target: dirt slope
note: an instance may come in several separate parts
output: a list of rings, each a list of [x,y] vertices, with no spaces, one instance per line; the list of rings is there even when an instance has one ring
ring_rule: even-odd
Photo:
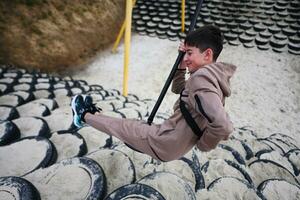
[[[69,67],[74,67],[85,63],[89,58],[109,44],[114,41],[124,18],[125,12],[125,0],[22,0],[4,0],[0,2],[0,63],[11,64],[28,68],[37,68],[45,72],[60,72]]]

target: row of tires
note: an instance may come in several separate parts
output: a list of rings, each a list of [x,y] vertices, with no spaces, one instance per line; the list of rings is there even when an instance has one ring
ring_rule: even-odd
[[[107,146],[103,149],[90,152],[86,154],[87,148],[77,147],[73,153],[65,157],[76,157],[74,159],[84,155],[98,163],[104,171],[104,177],[106,177],[106,186],[104,183],[105,191],[110,193],[116,189],[125,188],[125,191],[133,186],[127,184],[135,184],[140,182],[144,177],[148,177],[153,181],[154,177],[162,180],[150,184],[146,182],[145,184],[158,189],[164,188],[160,193],[167,199],[173,199],[170,192],[172,188],[165,188],[156,184],[163,182],[176,175],[176,179],[180,178],[186,186],[180,188],[189,188],[180,193],[185,195],[183,199],[196,199],[197,193],[210,192],[216,190],[219,194],[223,184],[230,182],[234,182],[238,188],[243,188],[248,195],[257,195],[257,198],[265,199],[265,196],[271,195],[270,186],[264,191],[267,185],[271,185],[280,183],[291,190],[291,194],[296,195],[299,193],[299,183],[295,175],[291,172],[289,168],[279,162],[271,160],[271,158],[263,158],[264,153],[256,153],[252,158],[248,157],[248,160],[253,160],[248,164],[240,160],[246,160],[239,151],[224,145],[220,145],[215,153],[219,155],[219,159],[210,155],[197,152],[197,150],[193,150],[191,157],[187,156],[180,160],[168,163],[151,163],[149,157],[137,156],[138,153],[115,142],[114,145]],[[40,177],[37,181],[35,178],[26,178],[36,185],[41,183],[41,177],[46,178],[41,175],[40,171],[44,171],[48,176],[53,169],[58,170],[56,166],[60,163],[70,163],[70,158],[67,158],[55,163],[57,156],[56,148],[49,141],[44,138],[25,138],[11,145],[20,145],[20,141],[32,140],[38,142],[47,141],[45,147],[45,155],[38,165],[33,167],[30,171],[18,174],[16,174],[16,169],[11,170],[15,172],[11,174],[3,168],[2,175],[17,175],[20,177]],[[299,154],[299,149],[294,149],[289,151],[286,155],[293,153]],[[232,154],[232,158],[224,159],[220,158],[226,158],[226,153]],[[0,148],[1,157],[4,158],[3,148]],[[43,193],[43,186],[38,186],[39,190]],[[178,171],[171,170],[176,165]],[[132,194],[130,189],[124,194]],[[7,150],[16,149],[23,149],[16,147]],[[265,170],[265,174],[261,172],[261,168]],[[9,159],[4,159],[7,165]],[[122,168],[115,169],[117,166],[122,166]],[[13,162],[19,161],[15,157]],[[3,162],[0,166],[7,166]],[[223,155],[220,155],[220,151],[223,151]],[[270,192],[270,194],[264,194],[264,192]],[[46,197],[52,194],[44,194]],[[202,160],[205,156],[207,161]],[[296,162],[299,158],[294,158]],[[28,146],[35,147],[32,144]],[[32,149],[36,151],[37,147]],[[14,165],[8,164],[9,167]],[[184,170],[185,174],[181,174]],[[51,136],[50,141],[53,141]],[[26,158],[26,155],[21,156]],[[58,141],[62,140],[61,137]],[[215,171],[219,168],[218,172]],[[178,167],[182,165],[182,168]]]
[[[267,4],[263,1],[255,2],[236,2],[226,1],[224,2],[204,1],[196,24],[196,28],[209,24],[214,24],[220,28],[224,34],[226,42],[232,45],[238,45],[242,44],[247,48],[257,47],[261,50],[267,50],[271,49],[277,52],[288,52],[292,54],[299,55],[300,51],[300,4],[296,1],[281,3],[274,2]],[[148,35],[152,37],[158,37],[162,39],[169,39],[174,41],[184,39],[185,33],[181,33],[181,1],[161,1],[152,2],[146,1],[138,1],[133,11],[133,17],[134,27],[137,32],[142,35]],[[185,26],[188,27],[193,16],[197,1],[188,1],[186,7]]]

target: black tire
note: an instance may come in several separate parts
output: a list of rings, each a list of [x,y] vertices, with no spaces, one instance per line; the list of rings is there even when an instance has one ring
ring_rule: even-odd
[[[12,91],[12,87],[11,84],[3,83],[1,81],[0,86],[0,96],[4,95],[5,94],[10,93]]]
[[[23,98],[21,96],[12,94],[8,94],[6,95],[0,96],[0,103],[1,105],[14,106],[18,106],[23,104],[24,102]]]
[[[188,200],[196,200],[195,194],[193,190],[188,183],[176,175],[172,173],[166,172],[155,172],[150,174],[149,174],[144,177],[137,182],[140,183],[145,184],[150,186],[153,184],[155,185],[154,189],[158,190],[162,195],[167,195],[165,194],[171,195],[173,195],[168,192],[170,191],[166,191],[160,186],[165,185],[167,186],[165,187],[172,187],[173,189],[176,188],[178,189],[179,188],[181,189],[180,193],[184,199]],[[172,181],[167,185],[160,181],[160,179],[164,179],[164,178],[168,177],[168,176],[172,178]]]
[[[241,143],[246,153],[246,158],[245,156],[246,160],[252,159],[250,158],[254,157],[254,154],[252,150],[248,144],[247,144],[243,141],[241,141]]]
[[[17,91],[10,94],[12,94],[19,95],[24,101],[24,103],[30,102],[30,101],[34,100],[34,96],[32,92],[24,91]]]
[[[4,148],[12,148],[12,146],[16,146],[16,147],[21,143],[26,141],[24,140],[32,140],[36,142],[41,142],[43,143],[44,155],[40,157],[39,158],[34,165],[31,165],[30,168],[28,167],[21,169],[17,169],[20,171],[14,172],[16,171],[12,172],[9,169],[12,167],[7,165],[3,162],[0,163],[3,168],[2,169],[2,173],[14,173],[12,174],[6,174],[9,176],[24,176],[40,168],[44,168],[50,165],[54,155],[55,148],[51,142],[47,139],[43,137],[37,137],[31,136],[33,137],[28,137],[17,140],[10,144],[6,146],[3,146],[1,150],[5,152]],[[25,150],[21,149],[16,148],[17,151],[23,151]],[[16,157],[14,158],[15,162],[18,162],[18,158]],[[9,170],[3,171],[3,170],[7,168]],[[4,154],[0,155],[4,157]]]
[[[10,143],[15,140],[19,139],[20,137],[20,131],[16,125],[13,122],[9,121],[5,121],[1,123],[0,124],[1,127],[2,125],[4,130],[0,130],[4,132],[3,133],[0,138],[0,146],[9,144]]]
[[[285,153],[284,149],[279,145],[271,140],[272,139],[266,138],[261,138],[263,139],[259,139],[257,140],[265,144],[271,148],[273,150],[277,151],[281,154],[284,155]]]
[[[75,157],[79,157],[84,156],[87,152],[87,146],[85,141],[83,137],[79,134],[75,132],[76,133],[71,133],[68,131],[58,131],[57,134],[52,134],[51,138],[50,136],[50,141],[53,143],[57,150],[58,158],[59,156],[59,161],[69,158]],[[65,148],[69,148],[68,151],[68,155],[66,158],[66,155],[64,153]],[[68,141],[73,141],[74,138],[76,142],[70,144],[70,142],[68,145]],[[60,156],[65,155],[62,157]],[[72,148],[69,147],[72,146]],[[56,140],[55,138],[56,136]]]
[[[196,193],[197,191],[205,188],[205,180],[201,171],[200,164],[198,158],[194,153],[192,157],[193,161],[190,160],[184,157],[180,159],[185,162],[189,165],[192,170],[194,174],[196,183],[195,187],[194,189]]]
[[[127,199],[127,197],[132,198],[136,198],[146,200],[150,200],[154,199],[159,200],[165,200],[165,199],[158,191],[151,187],[147,185],[143,184],[136,183],[134,184],[126,185],[119,188],[114,191],[105,198],[105,200],[118,200]]]
[[[10,177],[0,177],[0,193],[8,193],[8,195],[15,199],[22,200],[40,200],[40,196],[39,193],[35,187],[28,181],[22,178],[18,177],[8,176]]]
[[[80,176],[74,176],[66,175],[63,173],[59,173],[59,171],[64,169],[68,170],[71,166],[76,168],[86,174],[90,184],[89,186],[83,185],[77,185],[78,188],[85,186],[86,193],[80,195],[84,196],[84,199],[89,200],[103,199],[106,191],[106,180],[105,175],[100,165],[93,160],[88,158],[82,157],[75,157],[77,158],[67,159],[62,161],[44,169],[40,169],[24,177],[39,188],[43,188],[45,190],[39,190],[41,197],[50,195],[54,196],[52,199],[62,199],[62,196],[56,196],[54,195],[58,195],[56,189],[60,190],[59,193],[69,193],[67,199],[78,199],[78,191],[72,191],[72,187],[65,186],[68,191],[64,191],[64,183],[61,185],[57,185],[58,183],[54,180],[57,179],[63,180],[67,183],[75,180],[79,184],[85,184],[77,181],[79,181]],[[50,186],[54,184],[55,188]]]
[[[134,165],[132,161],[126,154],[122,152],[117,150],[107,149],[101,149],[88,154],[86,157],[90,158],[97,162],[102,167],[103,171],[107,176],[106,180],[107,192],[109,193],[122,186],[125,185],[134,183],[136,179],[136,174]],[[115,181],[118,180],[120,181]]]
[[[248,172],[243,169],[245,168],[243,168],[239,165],[238,164],[233,162],[229,160],[225,160],[225,162],[229,165],[233,167],[239,171],[240,171],[241,175],[242,173],[243,175],[246,180],[250,185],[254,186],[254,185],[253,181],[251,177],[248,173]]]
[[[249,164],[248,166],[252,172],[253,176],[252,175],[253,181],[256,185],[257,185],[266,180],[271,178],[275,178],[278,179],[278,178],[287,180],[288,181],[293,182],[297,184],[299,184],[298,180],[296,178],[293,173],[294,172],[291,172],[286,168],[280,164],[276,162],[270,160],[262,159],[258,159],[260,160],[256,160]],[[277,169],[277,175],[276,173],[270,174],[268,170],[266,169]],[[261,174],[260,175],[259,179],[255,180],[256,174],[257,173]],[[262,172],[260,171],[262,168],[265,169],[264,173],[260,173]],[[263,178],[265,177],[269,177],[262,180],[258,180]],[[260,172],[253,171],[253,168],[256,170]],[[259,166],[254,166],[257,165]],[[261,182],[256,182],[259,181]]]
[[[21,134],[21,137],[35,136],[39,136],[49,138],[50,136],[50,131],[47,123],[44,119],[36,117],[21,117],[13,121],[19,129]],[[28,122],[30,125],[30,123],[34,124],[38,123],[39,125],[40,126],[35,129],[26,130],[30,128],[28,128]],[[26,123],[26,124],[23,123],[27,122]]]
[[[219,144],[218,146],[225,150],[230,151],[239,164],[246,165],[246,163],[244,159],[239,152],[234,149],[231,147],[223,144]]]
[[[0,116],[0,121],[11,120],[19,118],[20,116],[16,108],[12,106],[7,106],[1,105],[0,108],[0,112],[2,116]]]
[[[242,196],[244,195],[244,191],[242,190],[250,190],[246,193],[248,194],[251,190],[252,192],[252,193],[256,194],[258,199],[266,200],[266,198],[252,185],[251,185],[245,181],[234,177],[222,177],[215,179],[207,188],[208,191],[213,191],[217,190],[217,193],[221,194],[224,192],[226,192],[226,196],[228,196],[230,195],[228,189],[223,190],[223,185],[227,185],[230,184],[231,186],[231,190],[233,190],[235,195],[236,200],[237,199],[241,199],[246,197]],[[244,188],[240,187],[235,187],[232,185],[237,184],[238,184],[245,187]],[[239,194],[241,194],[240,198],[236,196]]]
[[[300,157],[300,149],[296,148],[297,149],[293,149],[287,152],[284,156],[288,158],[288,160],[291,164],[293,168],[295,176],[299,176],[300,174],[300,166],[297,161],[298,161],[298,157]]]
[[[268,179],[261,183],[257,188],[260,192],[262,194],[268,199],[272,199],[272,196],[274,199],[274,194],[277,194],[277,198],[275,199],[296,199],[300,192],[300,188],[299,185],[293,184],[281,179]],[[277,188],[285,188],[285,190],[277,190]],[[271,185],[274,184],[273,186]],[[274,186],[275,184],[275,188]]]

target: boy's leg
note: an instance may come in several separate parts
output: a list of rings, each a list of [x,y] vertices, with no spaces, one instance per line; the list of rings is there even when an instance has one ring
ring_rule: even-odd
[[[86,113],[84,117],[85,122],[91,126],[101,131],[118,138],[122,141],[128,144],[139,151],[149,155],[154,158],[161,160],[151,145],[148,139],[150,135],[155,136],[159,130],[159,126],[155,125],[149,125],[145,122],[136,120],[127,119],[123,119],[106,116],[102,114],[94,115],[90,113]]]
[[[73,113],[73,122],[78,128],[83,126],[85,122],[86,123],[99,130],[108,134],[116,137],[131,147],[152,157],[163,161],[172,160],[178,157],[178,153],[174,151],[174,144],[180,142],[174,135],[173,129],[168,126],[164,128],[161,127],[161,125],[149,125],[145,122],[136,120],[128,119],[122,119],[106,116],[98,112],[102,109],[97,108],[93,102],[91,97],[82,95],[76,95],[72,100],[71,104]],[[100,115],[93,115],[97,112]]]

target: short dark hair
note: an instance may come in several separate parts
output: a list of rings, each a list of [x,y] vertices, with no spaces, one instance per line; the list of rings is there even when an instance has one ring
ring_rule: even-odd
[[[213,60],[216,61],[223,48],[223,42],[224,38],[221,31],[218,27],[211,25],[207,25],[193,31],[186,36],[185,41],[184,43],[190,46],[196,47],[202,52],[209,48],[211,48],[213,52]]]

